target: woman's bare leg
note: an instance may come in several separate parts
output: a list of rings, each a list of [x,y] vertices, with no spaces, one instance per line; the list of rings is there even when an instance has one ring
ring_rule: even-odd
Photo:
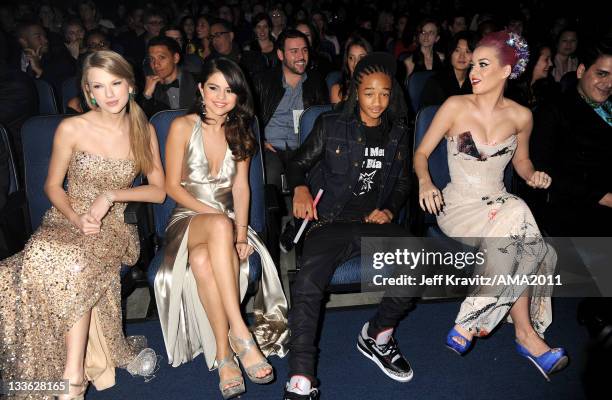
[[[529,312],[529,297],[525,296],[520,296],[510,310],[510,315],[514,324],[516,338],[520,344],[527,348],[530,353],[535,356],[538,356],[551,349],[542,339],[533,328]]]
[[[243,319],[240,308],[240,300],[238,284],[239,262],[234,243],[234,229],[232,220],[222,214],[207,214],[196,216],[191,222],[189,232],[189,247],[195,249],[197,244],[206,246],[206,254],[216,286],[217,298],[212,303],[217,307],[222,306],[226,320],[233,335],[240,338],[248,338],[250,333]],[[248,351],[243,358],[246,365],[252,365],[262,359],[263,355],[258,351]],[[264,369],[257,373],[258,378],[268,375],[272,370]],[[207,295],[206,302],[211,299]]]
[[[63,375],[63,379],[68,379],[72,385],[80,385],[84,379],[84,361],[88,336],[89,327],[91,315],[91,310],[88,310],[70,329],[66,334],[65,338],[66,348],[66,363]],[[70,394],[78,394],[83,389],[80,387],[70,387]],[[66,396],[60,396],[60,399],[69,398]]]

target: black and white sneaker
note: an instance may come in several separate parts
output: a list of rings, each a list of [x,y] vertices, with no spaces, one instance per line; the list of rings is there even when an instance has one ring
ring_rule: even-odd
[[[303,376],[299,375],[295,375],[291,377],[290,381],[286,383],[284,395],[282,400],[319,400],[319,391],[317,388],[313,388],[309,379]]]
[[[357,348],[362,354],[371,360],[388,376],[392,379],[401,382],[409,382],[413,377],[413,370],[408,362],[401,353],[399,348],[392,335],[393,329],[389,329],[379,333],[375,339],[370,337],[367,332],[369,323],[365,323],[358,337]]]

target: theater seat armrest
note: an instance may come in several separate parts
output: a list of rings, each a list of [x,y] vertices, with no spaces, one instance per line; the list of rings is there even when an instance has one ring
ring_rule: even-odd
[[[266,207],[269,212],[275,212],[279,210],[279,206],[278,197],[275,186],[267,183],[264,187],[264,191],[265,201]]]
[[[124,211],[124,221],[126,224],[130,224],[134,225],[138,224],[139,220],[139,216],[143,216],[146,215],[146,204],[141,202],[129,202]]]

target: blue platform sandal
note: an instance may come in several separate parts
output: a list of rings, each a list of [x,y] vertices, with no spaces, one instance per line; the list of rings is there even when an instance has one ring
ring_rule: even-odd
[[[451,350],[455,352],[460,355],[464,355],[470,348],[473,340],[469,340],[453,327],[447,335],[446,340],[446,346]],[[454,339],[457,338],[461,339],[465,342],[463,345]]]
[[[547,381],[550,381],[549,375],[559,371],[566,367],[569,361],[564,348],[553,348],[539,356],[532,355],[526,348],[516,341],[516,348],[518,353],[532,362],[536,368],[540,371]]]

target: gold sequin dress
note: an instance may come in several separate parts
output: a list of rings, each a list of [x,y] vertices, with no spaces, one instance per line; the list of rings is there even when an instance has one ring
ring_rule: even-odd
[[[92,310],[85,362],[85,374],[99,391],[115,384],[115,367],[126,368],[146,345],[144,337],[124,337],[122,330],[120,287],[120,264],[132,265],[138,260],[139,250],[136,228],[123,223],[124,203],[115,203],[102,221],[101,232],[93,235],[84,235],[53,206],[47,211],[40,227],[32,236],[22,252],[0,262],[0,367],[3,380],[58,380],[62,377],[66,357],[65,334],[88,310]],[[73,208],[78,215],[86,212],[96,197],[103,191],[130,187],[136,174],[134,161],[125,159],[111,159],[84,152],[78,151],[72,154],[67,173],[68,185],[67,193]],[[41,395],[30,395],[30,398],[48,398]]]

